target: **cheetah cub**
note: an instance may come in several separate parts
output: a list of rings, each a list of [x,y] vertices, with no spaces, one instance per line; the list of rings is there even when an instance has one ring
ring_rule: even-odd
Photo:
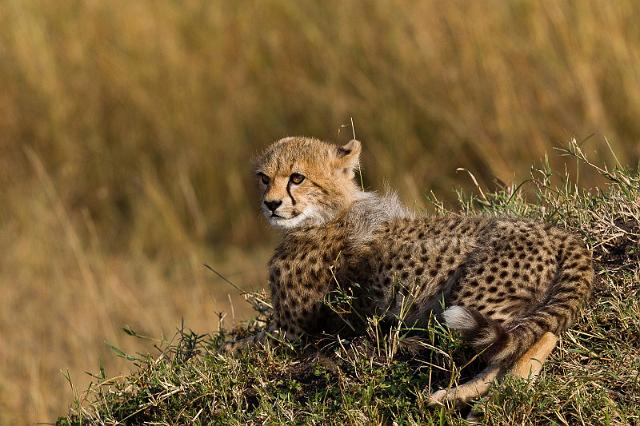
[[[244,344],[262,340],[266,334],[278,332],[288,339],[296,339],[306,334],[362,332],[365,325],[360,318],[375,314],[398,318],[403,300],[413,298],[404,321],[424,325],[433,312],[449,327],[459,331],[487,358],[487,367],[475,378],[455,388],[437,391],[431,395],[431,403],[468,401],[485,393],[493,381],[508,372],[524,378],[535,377],[556,343],[559,335],[569,327],[584,300],[588,297],[594,276],[590,252],[579,239],[563,230],[542,223],[505,217],[466,217],[455,215],[437,218],[416,216],[391,195],[381,195],[361,190],[353,177],[358,164],[361,145],[356,139],[340,147],[311,138],[291,137],[274,142],[258,160],[257,175],[262,194],[262,210],[270,223],[282,230],[282,239],[269,264],[273,317],[267,331],[238,343]],[[327,295],[339,286],[353,294],[353,312],[337,313],[325,303]]]

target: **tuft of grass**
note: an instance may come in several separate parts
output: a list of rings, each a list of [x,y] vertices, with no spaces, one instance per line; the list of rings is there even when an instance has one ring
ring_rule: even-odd
[[[393,424],[466,424],[463,417],[471,411],[489,425],[526,424],[636,424],[640,422],[640,181],[640,170],[601,167],[590,162],[574,140],[563,152],[608,178],[607,188],[588,191],[573,185],[563,176],[555,176],[547,166],[532,168],[527,184],[532,188],[528,196],[521,185],[513,185],[494,192],[484,191],[460,198],[461,209],[468,214],[511,215],[548,221],[580,233],[594,251],[598,277],[593,296],[575,325],[563,336],[537,381],[532,385],[511,376],[493,387],[487,396],[464,408],[427,406],[428,395],[436,389],[465,381],[481,367],[461,341],[434,320],[421,332],[404,328],[403,322],[384,328],[377,318],[369,318],[367,335],[350,340],[331,335],[317,342],[285,345],[272,341],[234,355],[219,353],[222,342],[230,336],[244,336],[262,327],[270,312],[260,303],[260,317],[243,327],[202,335],[181,330],[174,343],[160,347],[158,355],[135,355],[130,358],[136,367],[131,375],[113,378],[99,377],[72,405],[67,416],[58,419],[57,425],[104,424]],[[348,305],[348,297],[338,300],[339,306]]]

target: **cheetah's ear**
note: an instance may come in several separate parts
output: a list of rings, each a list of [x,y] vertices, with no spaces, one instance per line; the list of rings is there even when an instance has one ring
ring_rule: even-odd
[[[361,143],[357,140],[353,139],[346,144],[342,146],[337,148],[337,157],[339,168],[347,169],[352,170],[358,166],[361,149]]]

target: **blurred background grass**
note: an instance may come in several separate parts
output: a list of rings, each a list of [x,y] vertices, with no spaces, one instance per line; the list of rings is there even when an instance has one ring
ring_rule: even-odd
[[[605,162],[613,162],[605,136],[622,164],[637,164],[640,153],[640,3],[633,0],[607,1],[364,1],[295,2],[283,0],[248,1],[0,0],[0,345],[0,423],[47,421],[64,412],[72,393],[61,372],[67,369],[80,390],[91,380],[83,371],[96,371],[100,363],[113,375],[123,368],[104,341],[130,351],[151,349],[119,331],[125,324],[152,336],[170,336],[181,321],[202,333],[217,327],[219,310],[238,319],[249,315],[241,299],[200,265],[209,261],[243,286],[255,288],[264,285],[264,267],[274,235],[259,218],[250,159],[269,142],[287,135],[304,134],[342,143],[352,137],[351,116],[359,139],[363,140],[365,183],[375,189],[388,182],[409,204],[421,208],[430,189],[446,201],[454,196],[452,188],[470,186],[469,178],[455,168],[469,168],[485,187],[519,180],[548,152],[553,166],[572,168],[551,151],[573,136],[580,139],[596,134],[585,149]],[[595,176],[580,174],[580,185],[598,185]]]

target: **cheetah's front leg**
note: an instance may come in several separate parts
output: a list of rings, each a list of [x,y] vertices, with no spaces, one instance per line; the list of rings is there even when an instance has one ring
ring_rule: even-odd
[[[254,335],[243,338],[235,341],[225,342],[223,346],[223,352],[229,353],[233,353],[238,351],[248,346],[252,346],[256,344],[262,344],[266,339],[267,335],[264,330]]]
[[[229,353],[233,353],[238,351],[246,347],[253,346],[265,343],[268,337],[275,335],[280,335],[279,330],[275,325],[271,324],[267,326],[267,328],[253,335],[235,341],[225,342],[222,348],[223,352]]]

